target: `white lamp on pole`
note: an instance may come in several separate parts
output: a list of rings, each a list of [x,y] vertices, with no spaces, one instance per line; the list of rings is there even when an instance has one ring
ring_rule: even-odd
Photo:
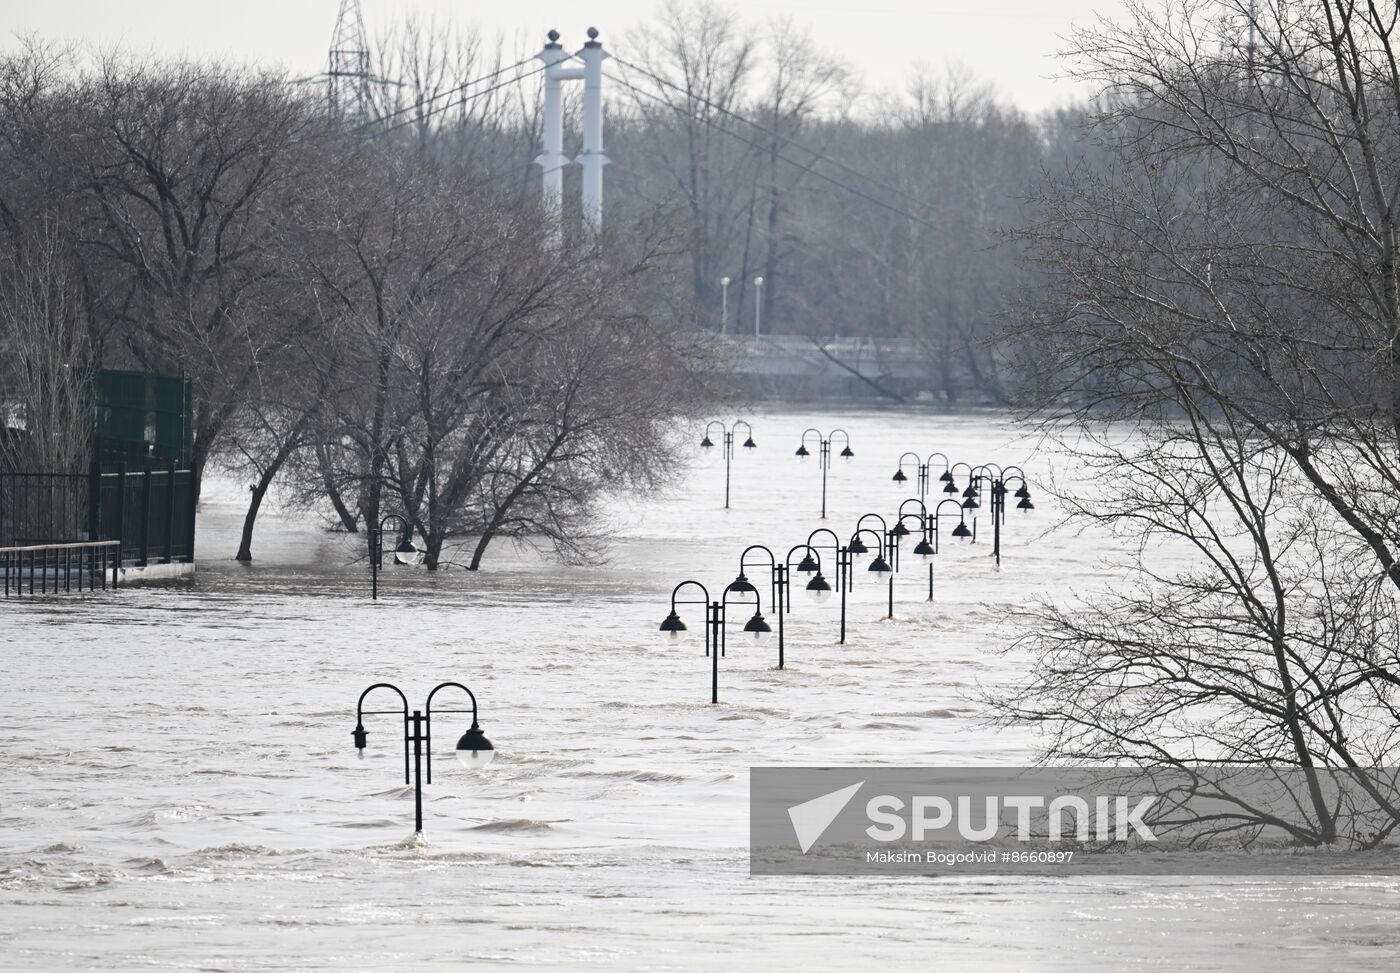
[[[754,334],[755,340],[755,344],[757,344],[761,334],[762,287],[764,283],[764,277],[760,275],[754,277],[753,283],[755,288],[755,329]]]

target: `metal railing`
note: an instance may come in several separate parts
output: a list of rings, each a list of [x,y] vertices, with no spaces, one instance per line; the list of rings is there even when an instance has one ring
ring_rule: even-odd
[[[108,588],[108,576],[113,589],[118,585],[121,541],[116,540],[27,545],[0,548],[0,573],[3,577],[4,597],[89,591]]]

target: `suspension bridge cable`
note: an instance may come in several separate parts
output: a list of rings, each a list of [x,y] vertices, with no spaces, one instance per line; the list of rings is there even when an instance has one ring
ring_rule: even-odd
[[[698,116],[654,93],[643,89],[616,75],[608,75],[609,79],[637,93],[653,99],[681,115],[701,122],[716,131],[722,133],[763,152],[771,152],[778,159],[872,204],[904,218],[912,220],[931,229],[939,229],[938,225],[923,217],[873,196],[847,182],[835,178],[813,167],[814,162],[804,163],[782,154],[771,146],[765,145],[707,119]]]
[[[823,161],[884,191],[903,198],[924,209],[930,208],[930,204],[908,192],[882,182],[866,173],[805,144],[801,143],[724,106],[686,89],[648,70],[612,54],[611,59],[620,65],[637,72],[658,85],[674,90],[690,100],[695,101],[719,113],[735,119],[773,138],[776,144],[780,141],[786,145],[792,146],[813,156],[812,166],[818,161]]]
[[[419,124],[440,113],[468,104],[477,99],[493,92],[520,82],[542,72],[547,68],[543,63],[539,67],[481,90],[463,96],[458,100],[430,109],[422,114],[380,129],[378,122],[365,123],[361,128],[373,130],[372,134],[386,134],[411,125]]]
[[[532,56],[477,78],[465,82],[452,88],[437,93],[395,110],[377,119],[362,124],[362,127],[383,123],[405,113],[420,109],[442,98],[463,93],[470,87],[493,79],[507,72],[521,67],[533,60]]]

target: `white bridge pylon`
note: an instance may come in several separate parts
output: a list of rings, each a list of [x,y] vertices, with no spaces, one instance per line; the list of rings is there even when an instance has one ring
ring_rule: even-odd
[[[560,34],[555,29],[548,32],[548,42],[537,57],[545,63],[545,84],[542,152],[534,161],[542,167],[543,205],[553,225],[552,235],[556,245],[562,244],[562,206],[564,169],[570,162],[563,149],[563,85],[565,81],[580,80],[584,81],[583,118],[583,148],[576,160],[582,167],[581,201],[585,231],[596,233],[603,225],[603,168],[609,161],[603,151],[603,130],[602,67],[606,57],[596,28],[590,27],[587,32],[589,39],[577,55],[566,54],[559,42]],[[576,59],[583,61],[581,67],[569,65]]]

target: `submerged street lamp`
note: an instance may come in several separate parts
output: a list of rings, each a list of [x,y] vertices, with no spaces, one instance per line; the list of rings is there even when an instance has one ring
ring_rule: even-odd
[[[820,605],[830,597],[831,587],[820,574],[820,557],[816,549],[805,544],[796,545],[789,550],[785,559],[778,560],[772,550],[765,545],[755,543],[741,553],[739,574],[729,588],[737,592],[746,592],[755,590],[745,573],[749,565],[749,553],[759,551],[767,555],[767,563],[759,565],[768,567],[770,574],[770,602],[776,608],[778,644],[778,669],[785,669],[785,648],[784,615],[791,612],[791,587],[790,574],[794,555],[801,550],[805,553],[795,569],[801,574],[811,575],[805,589],[810,600]]]
[[[946,498],[935,507],[931,517],[932,521],[932,534],[935,554],[938,554],[939,521],[944,507],[951,504],[957,512],[959,517],[959,523],[951,530],[950,534],[961,542],[970,542],[973,538],[973,533],[967,526],[962,506],[956,499]]]
[[[910,457],[914,460],[910,465],[916,470],[916,491],[920,501],[926,501],[935,458],[943,460],[943,470],[939,477],[940,482],[946,484],[952,481],[948,457],[940,452],[931,453],[927,458],[921,461],[917,453],[908,450],[900,456],[896,471],[891,480],[900,487],[910,479],[904,471],[905,459]]]
[[[761,614],[761,604],[757,589],[746,581],[738,587],[734,584],[727,585],[720,600],[713,600],[704,585],[697,581],[690,580],[679,583],[673,590],[670,611],[658,628],[664,645],[672,646],[683,644],[688,638],[690,632],[677,611],[677,605],[699,604],[706,608],[704,648],[712,663],[712,704],[718,704],[718,684],[719,658],[725,654],[726,638],[725,616],[731,591],[741,594],[752,593],[755,600],[755,613],[744,625],[742,636],[755,646],[765,644],[771,635],[771,628]],[[700,600],[679,598],[679,592],[689,586],[697,587],[703,596]]]
[[[855,455],[850,447],[849,435],[843,429],[835,429],[825,436],[817,429],[809,428],[802,435],[799,447],[795,454],[802,460],[807,459],[811,454],[807,447],[808,435],[815,435],[818,445],[819,464],[822,475],[822,491],[821,518],[826,519],[827,474],[831,464],[831,450],[832,442],[838,434],[842,437],[843,447],[839,455],[844,460],[850,461]]]
[[[374,683],[364,690],[357,704],[357,717],[352,736],[359,757],[363,760],[368,734],[363,725],[364,715],[400,715],[403,721],[404,759],[405,784],[410,783],[410,743],[412,747],[412,781],[415,791],[415,833],[422,833],[422,766],[425,750],[427,758],[427,783],[432,783],[431,723],[433,698],[441,689],[454,688],[465,692],[471,701],[471,709],[439,710],[439,713],[471,714],[471,726],[457,741],[456,754],[459,763],[469,771],[478,771],[490,764],[495,755],[494,746],[485,736],[478,723],[476,698],[470,689],[458,682],[443,682],[429,693],[424,709],[410,712],[406,695],[391,683]],[[371,691],[382,688],[393,691],[401,699],[401,710],[365,711],[362,704]]]
[[[846,638],[847,593],[852,564],[852,555],[848,547],[842,544],[839,537],[828,528],[819,528],[811,532],[804,546],[815,555],[821,546],[828,548],[835,554],[836,570],[835,581],[840,593],[840,616],[839,643],[844,645]],[[820,557],[803,558],[798,567],[798,571],[810,577],[805,589],[814,602],[823,603],[831,597],[831,584],[822,576]],[[816,545],[815,540],[820,533],[831,537],[830,545]]]
[[[999,472],[998,476],[994,478],[990,490],[994,536],[993,551],[998,567],[1001,560],[1000,542],[1001,528],[1005,521],[1006,503],[1009,481],[1017,481],[1019,486],[1014,495],[1018,499],[1017,509],[1027,515],[1035,509],[1027,483],[1019,467],[1011,466]],[[1011,470],[1016,470],[1016,474],[1007,476]]]
[[[371,530],[371,548],[372,600],[377,600],[378,574],[382,568],[383,556],[383,539],[386,525],[392,521],[396,523],[395,530],[400,539],[395,548],[394,557],[395,563],[401,565],[415,565],[419,553],[411,541],[412,527],[406,518],[397,514],[390,514],[382,518],[378,526]]]
[[[738,420],[728,427],[721,421],[713,420],[707,424],[700,446],[707,450],[713,448],[715,444],[710,437],[711,428],[718,427],[721,436],[725,466],[725,510],[730,508],[730,469],[733,456],[735,434],[740,426],[744,427],[746,437],[741,446],[749,451],[756,448],[750,425],[746,421]]]
[[[929,600],[933,599],[933,563],[935,552],[930,535],[931,521],[925,503],[921,498],[911,497],[902,502],[898,510],[894,532],[901,538],[911,532],[904,526],[906,520],[912,519],[917,523],[919,538],[912,550],[912,554],[928,567],[928,578]],[[906,507],[911,504],[917,505],[918,511],[914,513],[906,513]],[[900,554],[898,546],[896,546],[896,560]]]
[[[852,540],[852,549],[860,540],[860,534],[865,533],[875,537],[874,557],[866,569],[869,577],[877,584],[887,584],[889,605],[887,618],[893,618],[893,592],[894,576],[897,566],[897,544],[898,534],[895,529],[889,528],[884,518],[880,514],[869,513],[860,517],[857,522],[857,528]],[[863,526],[869,518],[878,521],[880,525],[879,530]],[[908,529],[901,527],[906,535]]]

